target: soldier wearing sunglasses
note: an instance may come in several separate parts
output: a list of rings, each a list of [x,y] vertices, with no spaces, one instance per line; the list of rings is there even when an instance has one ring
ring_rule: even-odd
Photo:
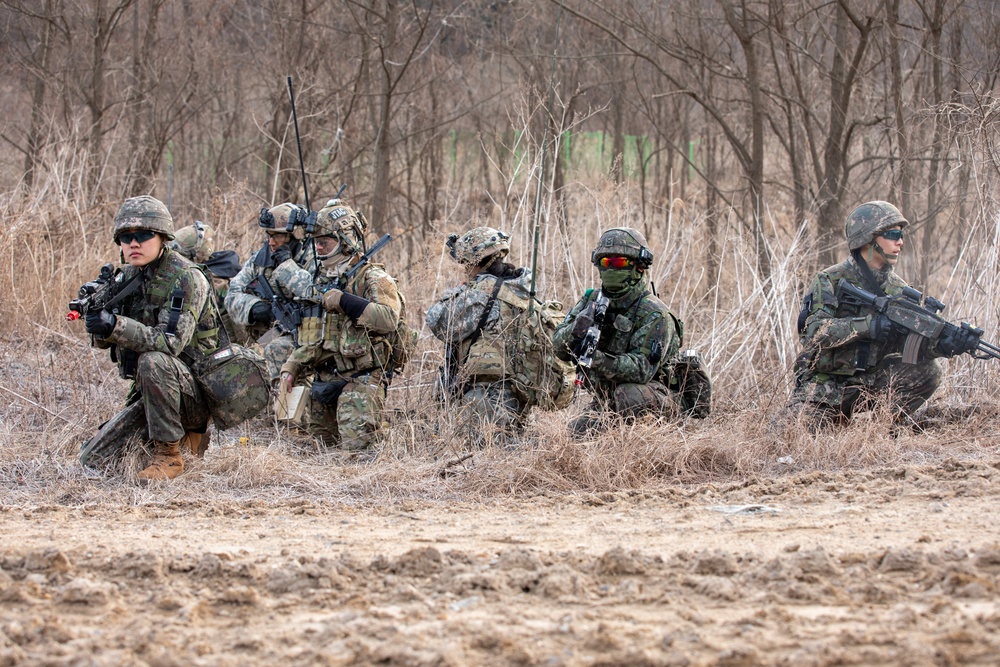
[[[801,413],[812,426],[848,419],[857,411],[871,409],[879,402],[887,402],[898,419],[911,415],[926,402],[939,385],[941,372],[935,358],[960,353],[937,344],[924,350],[917,364],[902,363],[902,348],[905,337],[885,316],[867,307],[842,303],[838,300],[836,288],[841,279],[877,296],[898,296],[908,284],[893,270],[904,247],[905,229],[908,222],[896,207],[884,201],[870,201],[855,208],[847,218],[845,228],[850,254],[846,261],[819,272],[804,297],[798,325],[803,350],[795,364],[796,383],[786,415],[797,416]]]
[[[163,202],[148,196],[126,199],[115,218],[113,236],[125,266],[117,278],[116,296],[102,309],[91,309],[86,314],[86,328],[95,347],[111,350],[112,359],[118,363],[121,376],[134,381],[126,401],[126,407],[114,420],[134,411],[133,406],[141,403],[145,426],[152,444],[152,460],[137,476],[141,482],[172,479],[185,470],[181,450],[186,449],[198,456],[203,455],[208,445],[207,428],[211,412],[190,367],[219,346],[219,322],[212,300],[210,282],[197,266],[166,245],[175,238],[172,217]],[[116,437],[116,431],[103,429],[95,438]],[[102,449],[91,441],[91,449]]]
[[[681,342],[682,325],[661,300],[652,293],[648,272],[654,257],[640,231],[629,228],[613,228],[603,233],[591,259],[599,271],[601,280],[600,289],[588,289],[553,335],[556,354],[566,361],[579,361],[581,343],[593,325],[600,328],[600,336],[589,366],[581,369],[585,386],[594,398],[585,415],[570,422],[570,430],[574,435],[583,437],[606,428],[609,416],[631,417],[646,414],[676,416],[680,410],[678,396],[668,388],[669,362],[677,356]],[[607,298],[607,309],[602,316],[596,302]]]

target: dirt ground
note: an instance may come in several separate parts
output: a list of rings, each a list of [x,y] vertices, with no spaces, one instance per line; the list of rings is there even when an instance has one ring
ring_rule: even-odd
[[[0,665],[762,665],[1000,665],[1000,557],[995,512],[1000,496],[1000,462],[949,462],[874,472],[812,473],[766,481],[674,486],[655,493],[549,495],[484,503],[405,500],[370,506],[296,500],[208,503],[184,500],[178,489],[147,489],[135,504],[0,506]]]

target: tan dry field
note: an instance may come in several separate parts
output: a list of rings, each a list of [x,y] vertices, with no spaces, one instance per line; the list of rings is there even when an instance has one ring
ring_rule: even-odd
[[[325,502],[321,499],[199,501],[199,468],[212,465],[213,452],[173,485],[137,490],[131,502],[89,504],[72,501],[0,506],[0,665],[920,665],[1000,665],[1000,556],[995,513],[1000,497],[1000,461],[907,466],[878,472],[806,473],[762,481],[667,486],[654,493],[639,492],[548,494],[492,501],[406,500],[372,503]]]

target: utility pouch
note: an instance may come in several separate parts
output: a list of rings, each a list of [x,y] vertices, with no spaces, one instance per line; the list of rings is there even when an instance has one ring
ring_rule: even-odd
[[[117,348],[117,355],[120,359],[119,369],[119,373],[122,378],[130,380],[135,379],[137,373],[138,359],[139,353],[133,350]]]
[[[346,380],[340,380],[328,382],[313,382],[311,392],[313,397],[321,404],[325,406],[329,406],[334,405],[348,383]]]

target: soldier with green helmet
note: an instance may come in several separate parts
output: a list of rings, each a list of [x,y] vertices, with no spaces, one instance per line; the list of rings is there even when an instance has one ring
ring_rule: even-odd
[[[898,418],[911,415],[926,402],[940,384],[941,369],[934,358],[962,353],[948,340],[922,351],[918,364],[905,364],[902,360],[902,349],[905,337],[885,316],[868,307],[842,303],[837,297],[837,285],[842,280],[878,296],[898,296],[908,284],[893,270],[904,247],[904,231],[908,221],[894,205],[884,201],[870,201],[855,208],[847,217],[845,229],[850,255],[844,262],[820,271],[805,294],[799,320],[800,341],[804,349],[795,363],[796,382],[786,415],[803,412],[813,425],[850,418],[856,411],[870,409],[879,401],[887,401]]]
[[[175,238],[168,243],[169,247],[202,268],[211,280],[220,316],[231,340],[245,340],[247,336],[243,327],[237,328],[225,307],[225,299],[229,290],[230,280],[238,274],[242,267],[237,253],[233,249],[215,251],[215,234],[212,226],[197,219],[194,224],[175,231]]]
[[[200,457],[208,446],[209,409],[191,368],[219,347],[219,324],[208,280],[197,266],[167,246],[174,237],[173,221],[165,205],[153,197],[141,196],[125,200],[115,218],[112,236],[127,266],[115,277],[117,297],[109,301],[103,309],[90,309],[86,314],[86,329],[95,347],[111,350],[112,359],[118,363],[121,376],[133,381],[124,412],[141,403],[153,452],[152,462],[137,475],[140,481],[173,479],[183,471],[182,448]],[[88,441],[88,451],[101,448]]]
[[[290,303],[309,294],[317,264],[312,244],[304,242],[307,211],[291,203],[284,203],[261,211],[257,223],[266,235],[260,250],[246,262],[237,275],[231,280],[225,300],[226,309],[235,324],[249,329],[252,338],[261,344],[272,384],[277,384],[281,366],[295,347],[293,332],[284,330],[275,320],[271,303],[254,294],[251,284],[260,277],[267,279],[273,292]]]
[[[510,251],[510,235],[493,228],[481,225],[460,236],[452,233],[447,239],[448,256],[464,268],[464,283],[448,290],[426,311],[425,321],[435,337],[445,343],[445,364],[442,368],[440,394],[442,398],[452,397],[457,400],[464,430],[473,446],[482,446],[490,437],[504,442],[521,431],[533,405],[531,396],[512,380],[511,353],[518,333],[514,320],[519,306],[526,306],[531,296],[531,271],[503,261]]]
[[[592,254],[592,261],[599,270],[601,282],[600,289],[588,289],[555,332],[553,339],[557,352],[563,359],[580,361],[582,345],[592,327],[597,327],[600,333],[598,343],[588,366],[581,366],[582,381],[593,397],[589,410],[569,425],[575,436],[585,436],[603,429],[611,416],[631,417],[648,414],[670,417],[678,416],[685,408],[672,371],[672,361],[678,358],[683,336],[683,325],[652,291],[648,272],[654,257],[642,233],[632,228],[613,228],[604,232]]]
[[[315,305],[303,309],[297,347],[280,368],[283,391],[290,392],[295,382],[312,373],[313,379],[306,419],[308,430],[326,445],[356,451],[370,448],[382,426],[387,390],[394,372],[392,338],[401,317],[405,317],[405,303],[395,281],[380,264],[367,262],[348,279],[347,275],[366,251],[365,236],[367,225],[362,215],[340,200],[332,199],[319,212],[312,234],[321,268],[310,293],[305,299]]]

